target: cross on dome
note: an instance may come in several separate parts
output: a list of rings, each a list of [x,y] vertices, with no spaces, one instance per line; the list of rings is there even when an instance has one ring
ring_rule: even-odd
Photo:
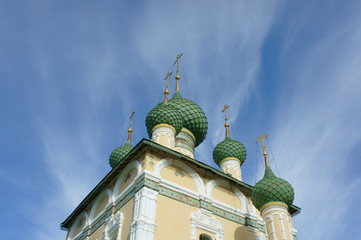
[[[176,80],[176,90],[179,90],[179,79],[180,81],[179,72],[179,59],[182,57],[183,53],[179,54],[178,54],[174,63],[173,64],[173,65],[177,64],[177,68],[175,80]]]

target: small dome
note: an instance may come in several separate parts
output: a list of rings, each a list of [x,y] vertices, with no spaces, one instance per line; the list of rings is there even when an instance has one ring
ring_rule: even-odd
[[[213,152],[213,158],[215,162],[216,162],[218,166],[222,160],[226,158],[235,158],[237,159],[243,164],[246,158],[247,154],[246,150],[243,144],[235,140],[233,140],[228,136],[227,136],[224,141],[220,142],[214,149]]]
[[[167,124],[173,127],[176,131],[175,135],[176,135],[181,131],[183,123],[183,120],[178,110],[174,107],[166,103],[163,102],[159,104],[148,113],[145,123],[146,123],[147,131],[150,139],[152,136],[152,132],[153,128],[159,124]]]
[[[183,119],[183,127],[187,129],[192,132],[196,139],[196,143],[195,146],[198,146],[206,137],[208,127],[208,123],[206,115],[203,111],[198,105],[191,101],[187,99],[183,98],[177,89],[173,97],[169,102],[169,105],[173,106],[177,108]]]
[[[126,141],[128,142],[124,145],[115,149],[111,154],[109,159],[109,163],[112,168],[115,168],[123,159],[133,148],[130,142],[131,141]]]
[[[282,202],[289,206],[293,203],[294,197],[294,189],[287,181],[282,179],[275,176],[270,167],[267,167],[263,179],[256,183],[252,190],[252,201],[255,207],[259,210],[267,203],[272,202]]]

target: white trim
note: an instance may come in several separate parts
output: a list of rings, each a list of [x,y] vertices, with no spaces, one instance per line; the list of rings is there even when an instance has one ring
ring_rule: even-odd
[[[207,191],[207,195],[211,198],[212,198],[211,193],[214,187],[220,185],[218,186],[222,186],[232,190],[233,188],[234,192],[241,202],[241,206],[242,204],[244,211],[240,210],[241,212],[245,212],[247,214],[251,215],[247,201],[245,197],[241,191],[236,187],[235,186],[232,188],[230,183],[227,181],[220,179],[211,179],[213,180],[209,181],[206,187]],[[229,205],[222,203],[225,206],[229,206]],[[219,203],[221,203],[216,200],[213,201]],[[233,208],[235,207],[230,207]]]
[[[118,212],[114,215],[109,216],[105,222],[106,222],[106,225],[104,230],[102,233],[103,237],[102,240],[110,240],[110,238],[109,237],[117,230],[116,240],[120,240],[121,238],[121,232],[124,218],[123,213],[119,212]]]
[[[164,137],[167,136],[167,145],[166,147],[174,149],[175,137],[175,133],[172,128],[164,126],[163,126],[155,129],[152,133],[152,140],[157,143],[162,145],[164,145],[160,143],[160,136]]]
[[[192,212],[191,215],[190,219],[191,223],[191,240],[197,240],[196,231],[197,228],[202,229],[215,234],[216,236],[216,240],[223,240],[224,229],[220,221],[216,220],[217,219],[213,216],[214,217],[208,217],[200,211],[196,212]]]
[[[274,224],[273,222],[275,221],[274,216],[278,216],[280,218],[278,219],[281,223],[281,228],[283,239],[283,240],[287,240],[285,227],[284,224],[283,220],[283,216],[285,216],[288,223],[288,227],[290,232],[291,237],[291,239],[293,234],[290,223],[290,216],[288,212],[286,207],[281,205],[271,205],[267,207],[262,211],[262,215],[267,225],[267,220],[268,218],[271,223],[272,231],[272,236],[274,240],[276,240],[275,230],[274,228]]]
[[[134,212],[133,219],[130,230],[130,240],[154,240],[154,232],[156,228],[156,223],[155,223],[157,200],[158,192],[154,190],[150,189],[146,187],[141,188],[135,195]]]
[[[96,217],[100,215],[106,211],[107,207],[113,203],[112,198],[112,193],[109,188],[107,188],[100,194],[99,194],[96,200],[93,204],[89,215],[89,224],[91,224]],[[96,216],[94,216],[96,210],[100,202],[107,194],[108,198],[108,203],[107,203],[105,208]]]
[[[196,184],[199,194],[204,195],[205,193],[204,185],[202,180],[198,173],[188,166],[180,161],[173,159],[166,158],[161,160],[156,164],[154,172],[156,176],[160,177],[160,172],[161,174],[162,169],[169,165],[172,165],[181,168],[185,171],[192,177]]]
[[[241,181],[242,180],[241,171],[241,165],[239,161],[240,160],[232,159],[227,159],[229,160],[222,161],[220,165],[220,168],[222,172],[232,174],[230,170],[230,169],[234,169],[236,174],[238,174],[235,176],[231,176]]]
[[[127,173],[134,168],[137,169],[137,173],[136,178],[141,172],[141,165],[138,160],[134,160],[127,164],[127,165],[119,176],[114,187],[112,198],[113,202],[115,202],[117,198],[118,199],[120,194],[119,191],[120,186]]]
[[[89,227],[89,217],[87,212],[85,211],[83,211],[77,218],[71,228],[67,239],[70,240],[71,240],[75,238],[81,234],[85,228]],[[84,226],[80,232],[75,236],[73,236],[74,233],[76,228],[79,223],[80,220],[84,218],[82,217],[85,217],[85,222]]]

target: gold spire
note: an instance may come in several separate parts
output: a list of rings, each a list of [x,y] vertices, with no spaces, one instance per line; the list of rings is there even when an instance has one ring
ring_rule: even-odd
[[[177,68],[175,80],[176,80],[176,90],[179,90],[179,79],[180,81],[179,72],[179,59],[182,57],[183,53],[179,54],[178,54],[176,58],[176,60],[173,64],[174,66],[177,62]]]
[[[131,140],[131,133],[133,132],[132,128],[132,124],[133,118],[135,111],[132,111],[132,113],[130,117],[131,121],[130,122],[130,126],[128,130],[128,137],[127,141],[130,142]]]
[[[226,137],[229,137],[229,125],[227,119],[228,121],[227,114],[227,110],[230,106],[229,105],[225,105],[222,111],[220,112],[225,112],[225,123],[224,127],[226,128]]]
[[[163,79],[166,80],[166,88],[164,92],[165,96],[164,102],[166,103],[168,102],[168,98],[169,92],[168,87],[169,77],[172,73],[173,72],[168,72],[165,78]]]
[[[256,142],[256,143],[260,141],[261,141],[262,145],[264,160],[265,158],[265,163],[266,167],[267,167],[271,166],[269,164],[269,162],[267,158],[267,153],[265,149],[266,149],[266,145],[265,147],[263,139],[267,137],[269,135],[267,134],[265,135],[260,135],[259,139]]]

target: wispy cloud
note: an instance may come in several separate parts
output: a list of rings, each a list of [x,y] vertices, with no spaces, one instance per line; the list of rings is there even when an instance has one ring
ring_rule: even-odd
[[[300,237],[306,239],[339,239],[341,230],[346,231],[344,219],[351,215],[354,199],[360,199],[361,178],[353,173],[353,167],[359,168],[359,164],[353,155],[361,143],[361,135],[359,131],[361,127],[361,98],[359,93],[361,88],[361,72],[359,68],[361,61],[359,43],[361,39],[361,32],[353,27],[353,21],[360,21],[359,16],[354,16],[352,21],[344,23],[342,29],[333,30],[330,26],[326,26],[325,35],[305,44],[306,51],[300,50],[293,65],[285,64],[289,69],[285,71],[283,77],[284,87],[290,91],[283,91],[276,104],[277,108],[272,117],[274,134],[272,138],[276,159],[282,176],[290,181],[296,189],[296,203],[303,207],[302,215],[295,218],[296,226],[299,230]],[[280,62],[286,62],[290,55],[286,52]],[[296,43],[285,42],[286,47]],[[352,237],[353,230],[346,235]]]

